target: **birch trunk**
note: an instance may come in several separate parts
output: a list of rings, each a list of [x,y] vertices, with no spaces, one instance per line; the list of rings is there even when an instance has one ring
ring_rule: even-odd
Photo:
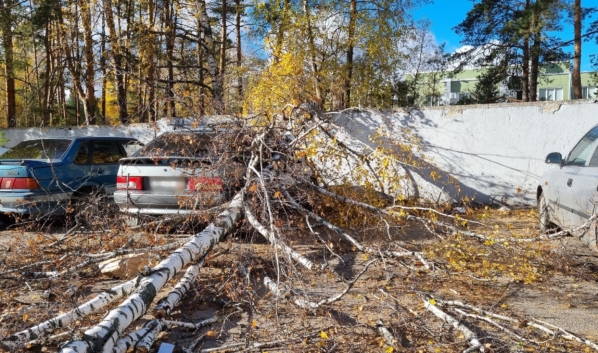
[[[163,318],[169,315],[174,307],[176,307],[182,298],[189,290],[199,274],[199,271],[203,263],[198,263],[200,264],[193,265],[188,268],[184,276],[170,293],[164,298],[159,301],[154,309],[154,316],[157,318]]]
[[[67,327],[78,319],[97,312],[105,306],[114,301],[131,293],[135,289],[136,278],[110,289],[89,301],[81,305],[76,308],[56,317],[23,331],[17,333],[7,338],[1,342],[0,346],[4,346],[12,350],[16,350],[27,342],[33,340],[40,340],[47,336],[55,330],[60,328]]]
[[[460,331],[469,342],[471,346],[467,351],[475,350],[478,349],[482,352],[484,352],[484,348],[481,344],[474,332],[454,318],[438,308],[428,300],[423,300],[425,308],[428,310],[440,319],[454,327],[456,329]]]
[[[165,327],[164,323],[159,320],[153,320],[145,323],[143,327],[140,329],[132,332],[119,339],[110,353],[124,353],[129,351],[133,349],[138,349],[138,345],[147,338],[152,338],[149,337],[154,330],[159,329],[158,333]],[[155,334],[154,336],[153,336],[155,341]]]
[[[62,348],[61,353],[75,353],[106,351],[111,351],[120,336],[129,325],[147,312],[149,306],[163,286],[185,266],[194,261],[201,261],[209,253],[216,243],[222,240],[227,233],[234,228],[236,223],[241,219],[244,192],[240,191],[231,201],[228,209],[223,212],[197,236],[177,250],[142,277],[135,292],[124,301],[121,305],[109,312],[105,318],[96,326],[86,331],[81,340],[71,342]]]
[[[245,205],[245,213],[247,221],[261,234],[276,248],[282,250],[285,254],[289,255],[292,259],[296,261],[309,270],[312,270],[314,266],[314,263],[288,246],[274,235],[273,233],[264,226],[256,219],[247,205]]]

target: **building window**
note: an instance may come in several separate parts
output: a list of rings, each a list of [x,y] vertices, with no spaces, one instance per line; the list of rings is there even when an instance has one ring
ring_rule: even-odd
[[[563,89],[561,88],[547,88],[545,89],[540,89],[539,92],[539,100],[542,101],[558,101],[563,100]]]
[[[596,86],[586,86],[582,87],[582,99],[591,99],[596,98]]]

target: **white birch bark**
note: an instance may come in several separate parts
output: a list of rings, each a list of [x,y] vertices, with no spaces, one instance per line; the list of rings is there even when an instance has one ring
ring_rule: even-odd
[[[244,192],[242,191],[234,196],[227,209],[223,212],[199,234],[149,271],[140,281],[139,285],[135,292],[116,308],[109,312],[105,318],[96,326],[85,332],[84,337],[80,340],[71,342],[62,348],[61,353],[86,353],[111,350],[122,333],[132,322],[144,315],[158,292],[173,276],[185,266],[193,261],[201,261],[226,234],[235,227],[236,222],[241,219]]]
[[[67,327],[78,319],[97,312],[105,306],[112,302],[129,294],[134,290],[137,279],[133,279],[110,289],[78,307],[56,317],[8,337],[1,342],[1,344],[13,350],[23,346],[27,342],[33,340],[40,340],[47,336],[51,333],[60,328]]]
[[[248,206],[245,203],[244,208],[246,218],[250,224],[274,246],[282,251],[303,266],[309,270],[312,270],[314,266],[314,263],[305,257],[288,246],[272,232],[269,230],[258,221],[252,213]]]
[[[144,337],[148,334],[150,330],[157,326],[159,320],[154,320],[144,323],[143,327],[124,336],[118,339],[111,352],[114,353],[124,353],[134,349],[135,345]]]
[[[422,299],[424,303],[424,307],[440,319],[454,327],[456,329],[460,331],[469,342],[471,347],[465,351],[470,352],[474,350],[479,350],[480,352],[484,352],[484,348],[481,344],[476,335],[476,334],[464,325],[454,318],[438,308],[438,307],[434,305],[428,300]]]
[[[142,353],[148,353],[151,347],[154,343],[157,338],[159,333],[166,328],[162,320],[155,320],[156,324],[148,330],[148,331],[135,345],[135,352]]]
[[[398,349],[398,341],[386,327],[381,319],[377,319],[376,326],[378,330],[379,331],[386,342],[386,344],[394,348],[394,349]]]
[[[203,264],[203,261],[198,264],[189,266],[185,274],[172,291],[165,297],[158,302],[153,312],[156,318],[163,318],[170,315],[171,311],[176,307],[182,298],[189,290],[199,274],[200,269]]]

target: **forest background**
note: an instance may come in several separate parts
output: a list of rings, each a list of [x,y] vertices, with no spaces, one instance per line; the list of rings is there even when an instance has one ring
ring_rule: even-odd
[[[582,44],[598,42],[598,22],[595,18],[595,8],[582,5],[581,0],[477,0],[453,30],[461,36],[464,49],[450,55],[433,39],[430,22],[415,19],[415,13],[429,2],[425,0],[340,1],[336,0],[92,0],[38,0],[34,1],[0,0],[1,61],[0,90],[0,125],[6,127],[146,123],[165,117],[190,117],[208,114],[274,114],[289,104],[296,105],[308,102],[322,110],[339,110],[356,106],[383,109],[404,106],[416,106],[421,102],[417,88],[422,82],[437,83],[423,78],[422,72],[450,73],[472,66],[491,68],[479,78],[489,90],[506,77],[516,76],[525,101],[536,101],[536,83],[542,79],[541,64],[565,59],[573,61],[573,83],[575,97],[581,97],[580,69]],[[572,22],[574,31],[566,39],[554,34]],[[413,74],[414,80],[404,80],[405,73]],[[574,43],[573,53],[565,51]]]

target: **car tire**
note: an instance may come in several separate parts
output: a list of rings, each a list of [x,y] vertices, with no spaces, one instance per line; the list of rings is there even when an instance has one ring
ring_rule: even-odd
[[[91,216],[102,214],[107,215],[109,212],[107,208],[109,204],[104,190],[92,188],[84,188],[73,193],[70,200],[70,210],[67,214],[67,218],[70,222],[68,223],[84,225],[85,224],[89,225],[91,219],[87,219]]]
[[[543,193],[539,196],[537,205],[539,218],[539,227],[541,232],[544,233],[552,229],[552,224],[550,218],[550,212],[548,200],[544,197]]]

